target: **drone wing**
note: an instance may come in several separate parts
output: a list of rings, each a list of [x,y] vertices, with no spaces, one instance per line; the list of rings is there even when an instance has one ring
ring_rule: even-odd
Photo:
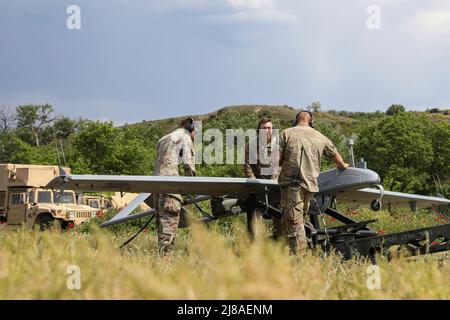
[[[61,188],[62,186],[66,189],[80,191],[112,191],[140,193],[164,193],[218,196],[227,194],[233,196],[243,196],[253,193],[262,193],[267,190],[278,190],[278,183],[274,180],[234,178],[210,177],[161,176],[133,176],[111,175],[68,175],[54,178],[46,187],[49,188]]]
[[[389,191],[384,191],[384,195],[382,199],[382,205],[385,207],[397,207],[410,208],[414,210],[418,208],[427,208],[445,205],[450,205],[450,200],[444,198],[427,196],[397,192]],[[341,202],[363,204],[367,204],[380,196],[380,190],[372,188],[365,188],[349,193],[343,193],[338,195],[337,200]]]

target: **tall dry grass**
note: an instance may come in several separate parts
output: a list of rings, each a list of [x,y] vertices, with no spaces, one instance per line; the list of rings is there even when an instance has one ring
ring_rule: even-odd
[[[0,233],[0,299],[311,299],[450,299],[450,260],[448,255],[428,256],[412,259],[403,258],[390,261],[379,259],[381,288],[372,290],[367,288],[367,269],[371,264],[366,261],[343,261],[335,255],[315,256],[310,253],[305,258],[297,259],[289,256],[285,244],[262,239],[250,242],[242,223],[236,222],[232,228],[232,233],[225,236],[205,227],[195,226],[190,230],[180,232],[175,251],[167,257],[158,257],[155,235],[151,233],[141,235],[125,249],[117,248],[130,234],[114,235],[106,231],[95,229],[90,234],[47,232],[32,232],[28,230],[4,231]],[[68,289],[66,282],[71,275],[67,273],[67,268],[72,265],[80,266],[81,290]]]

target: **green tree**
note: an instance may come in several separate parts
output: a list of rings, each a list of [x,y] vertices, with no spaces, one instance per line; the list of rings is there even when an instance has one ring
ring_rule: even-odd
[[[31,133],[34,139],[35,146],[40,146],[40,136],[45,127],[54,121],[54,119],[52,116],[53,111],[53,107],[48,104],[43,105],[22,105],[17,107],[16,110],[17,127],[20,129],[28,129]]]
[[[73,155],[70,160],[70,164],[74,172],[100,174],[150,174],[153,165],[152,154],[145,146],[139,134],[139,130],[135,128],[127,128],[123,129],[115,128],[111,122],[104,123],[100,122],[91,122],[75,136]]]
[[[0,163],[7,163],[12,162],[11,160],[13,155],[17,152],[18,148],[16,141],[17,138],[13,132],[2,132],[4,133],[0,133]]]
[[[387,109],[386,114],[390,116],[403,112],[405,112],[405,107],[402,105],[397,104],[393,104]]]
[[[347,159],[347,147],[345,141],[345,137],[341,133],[341,128],[336,125],[333,126],[324,122],[320,121],[315,121],[315,129],[319,131],[333,142],[340,153],[344,159]],[[335,167],[335,163],[323,156],[321,163],[321,170],[326,170]]]
[[[430,173],[438,175],[443,187],[445,196],[450,197],[450,163],[449,159],[450,151],[450,122],[434,122],[428,133],[432,143],[433,149],[433,161],[430,167]]]
[[[320,111],[321,107],[321,103],[319,101],[315,101],[317,102],[314,102],[306,108],[310,111],[316,113]]]
[[[0,133],[4,133],[9,131],[13,129],[14,125],[15,115],[11,108],[7,106],[2,106],[0,109]]]
[[[21,164],[37,164],[58,165],[63,164],[62,161],[58,155],[55,147],[51,145],[35,147],[23,141],[18,138],[13,141],[14,151],[10,157],[9,162]]]
[[[431,193],[433,188],[430,182],[436,155],[438,159],[439,167],[448,164],[441,153],[442,151],[434,146],[431,132],[437,132],[436,124],[425,115],[400,112],[393,116],[384,118],[377,124],[370,124],[362,129],[356,142],[355,149],[357,155],[366,159],[369,167],[379,173],[387,189],[404,192]]]
[[[54,137],[57,139],[65,140],[70,136],[68,135],[74,134],[76,131],[77,123],[69,118],[62,116],[64,117],[60,117],[54,121],[52,128]]]

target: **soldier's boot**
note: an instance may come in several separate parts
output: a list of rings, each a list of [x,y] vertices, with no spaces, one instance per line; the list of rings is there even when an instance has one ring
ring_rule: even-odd
[[[164,245],[159,244],[158,251],[159,256],[166,256],[171,250],[170,246]]]
[[[296,255],[298,250],[298,245],[297,240],[295,236],[287,236],[287,240],[289,247],[289,254],[292,255]]]
[[[301,230],[298,230],[297,232],[290,234],[287,236],[289,248],[290,250],[290,255],[295,255],[300,256],[305,254],[306,252],[307,246],[307,242],[304,230],[303,231],[303,235]]]
[[[174,243],[169,241],[170,240],[164,241],[159,241],[158,245],[159,247],[159,253],[161,256],[165,256],[170,253],[173,249],[174,247]]]

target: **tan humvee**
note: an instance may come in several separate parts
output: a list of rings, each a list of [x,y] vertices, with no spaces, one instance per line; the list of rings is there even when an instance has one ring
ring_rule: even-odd
[[[83,194],[78,196],[78,201],[76,201],[80,204],[86,205],[99,210],[107,210],[113,208],[115,208],[110,198],[106,196],[102,195],[98,196],[92,195],[85,195]]]
[[[58,166],[34,165],[12,164],[0,164],[0,220],[9,225],[24,225],[31,228],[37,225],[40,229],[44,229],[56,221],[60,223],[61,227],[65,228],[80,224],[88,220],[96,215],[97,210],[88,206],[76,204],[75,192],[66,189],[62,193],[58,190],[54,190],[43,189],[48,182],[60,174]],[[70,174],[70,168],[64,168],[66,173]]]
[[[87,195],[83,194],[78,196],[78,203],[81,204],[87,205],[93,208],[104,210],[113,209],[117,209],[119,210],[123,208],[128,205],[128,203],[132,201],[139,194],[131,193],[124,193],[116,192],[113,196],[99,195]],[[141,203],[139,207],[140,210],[149,210],[150,208],[145,203]]]

